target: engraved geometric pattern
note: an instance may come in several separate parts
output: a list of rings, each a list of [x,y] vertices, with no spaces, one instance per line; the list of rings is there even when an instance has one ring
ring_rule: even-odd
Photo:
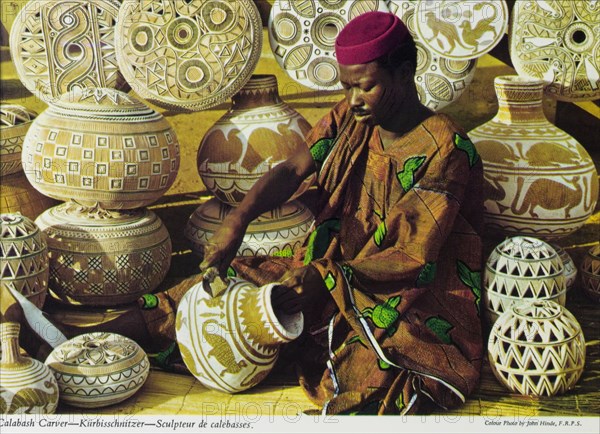
[[[542,102],[544,82],[514,75],[495,77],[495,87],[500,109],[494,118],[468,133],[484,163],[484,216],[487,229],[507,235],[527,235],[548,240],[553,240],[570,234],[582,226],[593,212],[598,198],[599,185],[598,176],[594,162],[584,147],[571,136],[548,121],[543,112]]]
[[[573,260],[569,254],[563,248],[559,246],[554,244],[550,244],[555,250],[563,262],[565,279],[567,290],[571,290],[572,289],[577,277],[577,268]]]
[[[115,0],[36,0],[26,4],[15,19],[11,31],[10,40],[11,56],[20,79],[28,90],[47,103],[54,102],[62,94],[74,88],[86,88],[107,87],[124,89],[127,85],[120,72],[117,64],[114,44],[115,36],[114,32],[120,3]]]
[[[133,395],[145,382],[149,373],[149,361],[147,355],[139,345],[132,340],[118,334],[97,332],[80,335],[56,347],[48,357],[45,363],[54,371],[60,390],[61,399],[71,405],[84,408],[96,408],[118,403]]]
[[[341,90],[338,65],[334,53],[335,39],[346,23],[360,14],[370,11],[389,11],[384,0],[276,0],[273,4],[269,18],[268,29],[270,46],[276,60],[292,79],[310,88],[318,90]]]
[[[585,363],[585,340],[579,324],[573,315],[565,308],[550,300],[539,300],[532,303],[528,303],[513,307],[501,315],[492,328],[488,342],[488,353],[490,365],[498,381],[512,391],[525,395],[548,396],[564,393],[573,387],[579,379],[583,371]]]
[[[0,104],[0,176],[3,176],[21,171],[22,167],[21,160],[21,154],[23,142],[25,136],[33,120],[38,114],[19,105]]]
[[[465,60],[477,58],[493,49],[500,41],[504,35],[508,26],[509,16],[508,7],[505,0],[477,1],[464,1],[445,0],[441,1],[421,1],[416,4],[416,32],[429,51],[432,51],[443,57],[456,60]]]
[[[232,98],[232,106],[205,134],[199,147],[197,155],[198,171],[204,184],[219,200],[232,205],[238,204],[258,179],[278,164],[285,160],[300,146],[306,147],[304,139],[311,127],[308,121],[279,97],[276,77],[272,75],[253,75],[243,88]],[[292,199],[300,195],[311,185],[305,181],[292,196]]]
[[[238,256],[248,256],[271,255],[287,250],[295,251],[302,245],[315,219],[309,209],[297,201],[291,201],[272,211],[263,214],[250,224],[243,239],[242,243],[237,252]],[[202,257],[204,253],[204,248],[231,208],[214,198],[198,207],[190,217],[184,231],[184,235],[191,244],[192,251]]]
[[[277,359],[280,345],[292,341],[301,334],[304,322],[302,313],[275,316],[271,302],[272,289],[275,284],[270,284],[259,288],[241,279],[230,278],[227,289],[223,294],[213,298],[203,287],[202,283],[192,286],[185,294],[179,305],[176,318],[176,329],[177,341],[186,366],[199,381],[208,388],[228,393],[240,392],[256,385],[266,377]]]
[[[221,0],[156,0],[150,1],[124,0],[116,28],[116,43],[117,57],[121,71],[133,89],[141,96],[163,107],[185,111],[197,111],[218,105],[237,92],[250,77],[258,62],[262,45],[262,27],[258,9],[252,0],[225,1]]]
[[[1,183],[0,206],[0,213],[19,213],[33,220],[42,212],[51,207],[57,204],[56,200],[44,195],[36,190],[28,180],[26,175],[21,170],[13,174],[2,176]]]
[[[600,97],[600,10],[596,1],[553,0],[555,1],[520,1],[515,3],[512,20],[513,25],[510,35],[510,55],[515,68],[520,75],[543,79],[548,85],[545,89],[546,93],[561,101],[576,101],[593,100]]]
[[[1,381],[0,394],[3,415],[38,415],[47,415],[55,412],[59,399],[59,391],[56,380],[51,370],[43,363],[35,359],[20,354],[19,345],[19,336],[20,324],[15,322],[2,322],[0,326],[0,341],[2,345],[0,364],[0,377]],[[3,426],[2,433],[9,431]]]
[[[144,209],[122,213],[113,213],[104,218],[92,217],[88,214],[77,215],[66,203],[45,212],[35,221],[47,236],[51,271],[50,284],[54,296],[64,303],[80,303],[86,305],[109,306],[131,302],[138,298],[141,294],[153,291],[163,280],[169,268],[172,248],[169,233],[160,219],[151,211]]]
[[[439,110],[457,100],[469,85],[474,77],[477,63],[477,59],[471,59],[459,60],[442,57],[427,48],[420,40],[420,36],[416,32],[415,16],[416,2],[408,0],[388,0],[388,6],[390,11],[399,17],[407,26],[417,46],[417,65],[415,80],[420,101],[425,105],[433,110]]]
[[[62,96],[58,102],[47,109],[34,120],[23,144],[23,165],[30,183],[43,193],[60,200],[74,200],[86,206],[93,206],[98,202],[106,209],[131,209],[146,206],[161,197],[174,182],[179,168],[180,158],[179,144],[174,131],[162,115],[125,93],[112,89],[72,91]]]
[[[11,287],[26,297],[39,308],[43,305],[47,292],[49,272],[48,247],[44,236],[36,224],[26,217],[16,214],[0,214],[0,290],[4,291]]]
[[[517,236],[506,240],[498,245],[490,255],[487,261],[483,281],[484,287],[483,300],[486,316],[491,324],[513,304],[540,299],[551,299],[564,306],[566,299],[566,281],[564,273],[564,266],[560,257],[550,245],[540,240],[534,238]]]
[[[587,296],[596,302],[600,302],[600,245],[596,245],[588,251],[581,264],[581,277],[582,287]]]

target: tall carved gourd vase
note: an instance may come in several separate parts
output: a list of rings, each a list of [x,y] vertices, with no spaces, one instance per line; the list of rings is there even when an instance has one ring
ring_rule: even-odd
[[[594,163],[587,151],[571,136],[548,121],[543,112],[542,103],[544,81],[515,76],[499,76],[494,80],[499,106],[498,112],[493,119],[469,132],[469,136],[480,154],[484,165],[485,219],[488,228],[508,236],[517,235],[527,235],[546,240],[551,240],[566,236],[581,227],[594,210],[598,197],[598,177]]]
[[[7,322],[0,324],[0,340],[2,344],[2,358],[0,362],[0,414],[51,414],[55,412],[58,403],[59,393],[57,382],[53,374],[47,366],[37,360],[20,354],[18,339],[20,327],[18,323]]]
[[[239,204],[258,179],[289,157],[301,146],[306,146],[304,139],[311,126],[301,115],[280,98],[276,77],[272,75],[253,75],[248,82],[232,99],[232,106],[206,133],[198,149],[197,160],[198,170],[204,185],[215,195],[215,199],[199,206],[191,216],[184,233],[191,243],[194,251],[202,255],[203,247],[231,208]],[[298,189],[286,205],[261,216],[250,225],[248,233],[253,240],[246,239],[248,246],[238,253],[248,256],[278,253],[283,250],[293,249],[306,234],[314,217],[306,207],[294,199],[307,190],[313,178],[309,178]]]
[[[272,75],[253,75],[246,85],[233,97],[231,108],[206,133],[198,149],[197,162],[199,174],[205,186],[220,200],[231,205],[237,205],[258,179],[276,165],[289,157],[300,146],[306,146],[303,139],[312,126],[302,116],[279,97],[276,77]],[[308,185],[303,185],[297,195],[304,191]]]

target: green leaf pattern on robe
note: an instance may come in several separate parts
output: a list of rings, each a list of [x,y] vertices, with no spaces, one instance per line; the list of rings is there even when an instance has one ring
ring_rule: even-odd
[[[452,344],[452,339],[448,333],[454,328],[447,320],[440,316],[429,317],[425,322],[425,324],[444,344]]]
[[[332,150],[335,139],[331,138],[321,138],[315,143],[310,147],[310,152],[319,170],[320,170],[324,162],[331,151]]]
[[[341,223],[339,219],[332,219],[325,221],[321,224],[310,234],[304,259],[304,265],[308,265],[312,261],[316,259],[322,258],[325,253],[326,252],[330,242],[332,232],[340,232]]]
[[[414,186],[415,182],[414,175],[417,170],[423,165],[426,160],[426,156],[415,156],[407,159],[404,163],[402,171],[397,172],[396,176],[400,183],[404,191],[407,192]]]
[[[477,310],[478,316],[480,313],[480,303],[482,291],[481,274],[479,271],[473,271],[463,262],[459,260],[457,262],[457,269],[458,275],[460,279],[464,284],[470,288],[475,297],[475,303]]]
[[[476,164],[479,158],[479,155],[474,145],[470,139],[462,137],[458,133],[454,133],[454,143],[457,148],[463,151],[467,154],[469,162],[469,166],[472,167]]]
[[[435,262],[427,262],[419,274],[416,283],[416,287],[422,287],[432,283],[435,279],[437,267]]]

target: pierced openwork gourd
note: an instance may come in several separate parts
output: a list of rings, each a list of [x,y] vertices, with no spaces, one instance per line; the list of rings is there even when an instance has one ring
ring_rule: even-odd
[[[561,247],[555,244],[551,244],[563,262],[565,279],[566,286],[568,291],[572,289],[577,277],[578,271],[576,266],[573,260],[569,254]]]
[[[536,238],[517,236],[506,240],[498,245],[488,258],[484,274],[484,291],[483,295],[485,316],[492,325],[500,314],[508,310],[512,304],[526,301],[534,301],[538,299],[550,299],[564,306],[566,295],[566,282],[562,260],[555,250],[548,244]]]
[[[53,372],[59,385],[61,401],[77,407],[88,408],[96,408],[115,404],[123,401],[138,391],[146,381],[149,374],[149,360],[143,349],[134,341],[121,335],[112,333],[95,332],[80,335],[56,347],[44,362]]]
[[[572,314],[564,307],[551,300],[539,300],[532,303],[514,305],[500,316],[492,328],[488,342],[488,354],[490,365],[497,379],[510,390],[524,395],[551,396],[563,393],[574,387],[583,372],[585,361],[585,341],[580,325]]]
[[[582,288],[588,297],[600,303],[600,245],[596,245],[589,250],[582,263],[581,268],[581,274]]]
[[[37,225],[28,218],[17,213],[0,214],[0,290],[5,291],[10,287],[15,289],[26,297],[35,305],[40,308],[43,306],[46,297],[49,277],[49,261],[47,244],[45,236]]]

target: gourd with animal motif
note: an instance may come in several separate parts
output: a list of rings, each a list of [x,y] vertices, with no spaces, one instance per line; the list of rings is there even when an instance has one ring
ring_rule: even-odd
[[[499,104],[498,112],[494,118],[469,132],[469,136],[475,145],[483,161],[485,201],[484,217],[488,229],[506,235],[526,235],[547,240],[552,240],[567,236],[581,227],[592,213],[598,199],[598,176],[593,160],[583,146],[567,133],[550,123],[543,113],[542,102],[544,81],[516,76],[500,76],[495,78],[495,86]]]
[[[205,289],[203,281],[191,287],[180,302],[176,318],[176,333],[180,351],[186,365],[192,374],[206,387],[228,393],[236,393],[250,388],[258,384],[268,375],[277,359],[280,346],[295,339],[301,334],[303,327],[303,316],[301,312],[287,316],[274,310],[271,300],[275,283],[259,287],[241,279],[231,277],[224,293],[213,298]]]
[[[311,127],[305,118],[283,101],[279,96],[276,77],[272,75],[253,75],[246,85],[232,98],[232,107],[206,133],[198,149],[197,160],[198,170],[204,184],[222,202],[236,206],[258,179],[276,165],[285,160],[300,146],[306,146],[304,139]],[[296,197],[306,190],[311,183],[304,182],[294,196]]]

